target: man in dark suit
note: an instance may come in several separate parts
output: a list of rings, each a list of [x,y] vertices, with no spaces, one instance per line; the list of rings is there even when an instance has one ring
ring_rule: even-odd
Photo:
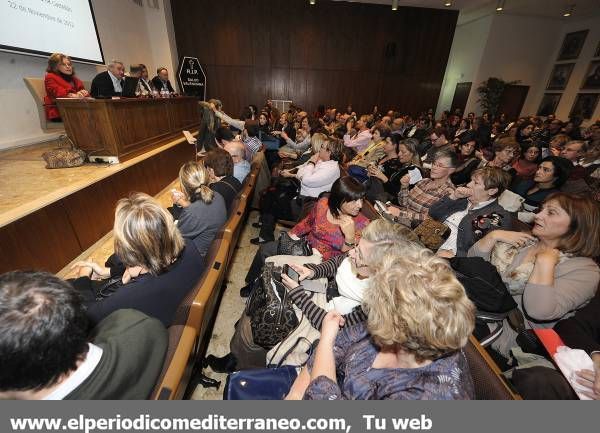
[[[91,96],[95,98],[102,97],[108,97],[119,96],[123,93],[124,79],[124,73],[125,71],[123,63],[117,60],[112,60],[108,66],[108,70],[97,75],[94,78],[91,85]]]
[[[171,84],[169,80],[169,76],[168,71],[165,67],[161,67],[157,69],[157,75],[152,80],[152,84],[157,91],[165,90],[173,94],[175,91]]]

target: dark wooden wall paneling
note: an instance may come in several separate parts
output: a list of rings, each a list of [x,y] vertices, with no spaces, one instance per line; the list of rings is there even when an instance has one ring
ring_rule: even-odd
[[[305,0],[199,0],[192,2],[184,0],[171,0],[178,54],[198,57],[207,75],[207,96],[222,99],[227,112],[237,115],[246,104],[254,103],[260,107],[266,98],[289,99],[312,111],[320,104],[332,104],[342,109],[351,102],[356,110],[364,113],[378,103],[381,109],[393,108],[412,113],[436,106],[452,41],[458,13],[448,10],[400,7],[395,13],[390,6],[319,0],[313,7]],[[388,52],[395,43],[395,56]]]

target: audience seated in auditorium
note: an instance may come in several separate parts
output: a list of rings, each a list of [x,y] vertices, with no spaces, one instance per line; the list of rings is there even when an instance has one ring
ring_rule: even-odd
[[[555,324],[554,329],[568,348],[584,350],[593,359],[593,370],[581,370],[575,373],[577,382],[584,387],[583,394],[593,400],[600,400],[600,292],[584,307],[576,311],[574,315]],[[514,369],[511,380],[516,387],[519,393],[524,399],[549,400],[578,399],[571,386],[561,372],[549,367],[537,366],[521,369]]]
[[[142,193],[133,193],[128,197],[118,201],[115,213],[114,236],[114,253],[107,262],[111,267],[102,267],[94,262],[80,261],[73,266],[78,269],[79,278],[73,281],[74,286],[82,293],[91,322],[96,324],[116,310],[130,308],[138,310],[151,317],[157,318],[167,327],[171,325],[178,307],[183,299],[196,284],[203,272],[203,258],[192,241],[185,241],[174,223],[172,216],[151,197]],[[98,278],[114,278],[116,283],[109,286],[103,282],[94,281]]]
[[[428,167],[432,163],[435,158],[436,153],[442,150],[446,150],[453,151],[455,147],[448,141],[449,134],[446,128],[440,126],[435,128],[432,132],[430,136],[430,148],[424,149],[425,153],[422,158],[423,163]]]
[[[450,178],[454,185],[463,185],[469,182],[473,171],[479,167],[481,163],[481,154],[478,150],[474,134],[469,131],[461,136],[461,138],[457,146],[458,165],[455,172],[451,176]]]
[[[238,140],[221,138],[221,142],[224,150],[230,154],[233,162],[233,176],[241,183],[243,183],[245,179],[250,172],[251,168],[250,162],[245,159],[245,147],[244,143]]]
[[[121,96],[123,91],[124,79],[124,74],[125,70],[122,62],[118,60],[111,60],[107,67],[109,67],[107,71],[97,74],[92,81],[90,93],[93,98],[109,98],[115,96]]]
[[[59,400],[142,399],[148,398],[160,374],[168,343],[168,333],[159,321],[134,310],[122,310],[114,312],[99,323],[90,333],[85,308],[80,295],[70,284],[48,273],[27,271],[13,271],[0,276],[0,340],[0,357],[2,364],[0,371],[0,399]]]
[[[59,122],[62,120],[56,103],[56,98],[83,98],[89,96],[88,92],[84,87],[83,83],[75,74],[70,57],[60,53],[54,53],[49,58],[44,81],[46,94],[44,98],[44,106],[47,120],[54,122]]]
[[[242,136],[242,141],[245,146],[245,159],[248,161],[252,161],[256,153],[262,149],[263,145],[259,137],[259,125],[255,122],[245,122],[243,131]]]
[[[360,237],[362,231],[369,221],[360,211],[362,207],[365,190],[363,186],[353,178],[346,176],[335,181],[328,196],[318,200],[304,219],[294,226],[288,234],[294,239],[304,238],[312,249],[325,260],[349,251]],[[272,241],[261,245],[255,256],[245,280],[247,284],[241,291],[242,296],[247,296],[252,290],[266,258],[277,254],[278,241]]]
[[[295,133],[295,139],[292,139],[285,131],[281,132],[280,137],[285,141],[285,145],[280,148],[278,153],[279,153],[280,158],[289,157],[295,159],[310,148],[311,137],[311,133],[314,133],[316,128],[316,124],[310,121],[308,117],[304,116],[300,122],[300,128],[297,129]]]
[[[450,228],[450,235],[440,247],[437,254],[442,257],[464,257],[472,245],[490,231],[498,229],[511,229],[511,215],[500,206],[497,198],[510,185],[510,176],[499,168],[485,167],[474,172],[470,182],[464,187],[458,187],[450,195],[443,197],[429,208],[429,216],[438,221],[443,223]]]
[[[377,263],[370,263],[370,257],[364,258],[376,271],[364,294],[363,305],[368,317],[367,321],[353,326],[346,325],[342,316],[334,309],[324,318],[319,343],[315,351],[299,375],[286,398],[315,400],[424,399],[449,400],[474,398],[474,390],[467,360],[461,349],[466,345],[474,326],[474,307],[448,265],[428,250],[414,243],[405,242]],[[424,316],[432,320],[423,320]]]
[[[371,140],[372,136],[368,123],[368,119],[366,115],[362,115],[356,122],[353,129],[347,131],[343,138],[345,146],[354,149],[358,154],[364,150],[368,147]]]
[[[171,84],[169,80],[169,75],[168,70],[164,67],[158,67],[157,70],[157,75],[151,80],[153,86],[156,91],[161,92],[175,93],[175,91]]]
[[[299,190],[295,187],[295,183],[281,183],[273,189],[267,191],[261,202],[261,213],[260,220],[262,224],[259,236],[250,241],[255,244],[265,243],[273,240],[275,224],[277,219],[296,220],[300,215],[301,209],[305,202],[317,199],[321,193],[330,191],[333,184],[340,176],[339,162],[342,156],[343,146],[339,140],[331,138],[322,144],[318,154],[313,155],[304,166],[300,167],[295,173],[289,170],[282,170],[281,177],[297,180],[301,183]]]
[[[512,168],[515,169],[516,177],[521,180],[529,180],[533,179],[538,169],[538,165],[541,159],[541,150],[538,143],[530,141],[524,143],[522,146],[521,156],[512,163]]]
[[[411,125],[405,130],[406,134],[405,138],[412,138],[416,139],[420,144],[428,134],[428,130],[426,126],[426,119],[423,117],[419,117],[415,124]]]
[[[370,223],[361,236],[356,247],[318,264],[291,265],[299,274],[299,281],[327,278],[326,295],[318,298],[307,292],[296,282],[282,275],[282,281],[287,287],[289,296],[300,309],[314,329],[320,330],[322,321],[327,311],[335,309],[353,324],[366,320],[366,316],[360,307],[363,297],[363,293],[369,283],[369,278],[372,273],[371,268],[366,264],[365,257],[378,256],[378,261],[372,258],[370,263],[376,263],[397,243],[416,239],[415,235],[404,226],[391,223],[380,218]],[[246,310],[235,327],[235,334],[230,343],[230,354],[220,358],[210,356],[206,358],[213,371],[219,371],[264,367],[271,358],[265,349],[257,348],[248,332],[250,318]],[[309,339],[309,344],[318,337],[318,333],[308,331],[303,333],[293,332],[286,340],[295,340],[299,338]],[[290,341],[290,347],[294,345],[294,341]],[[271,350],[278,352],[277,346]],[[282,345],[286,346],[285,340]]]
[[[242,187],[241,182],[233,176],[234,170],[232,157],[228,152],[220,148],[216,148],[206,153],[203,162],[209,173],[210,179],[210,188],[221,195],[224,198],[229,214],[232,210],[232,204],[236,196]]]
[[[355,247],[343,254],[335,256],[319,264],[290,265],[299,275],[299,281],[327,278],[328,282],[327,292],[327,304],[322,306],[316,305],[310,292],[305,291],[303,287],[286,275],[282,275],[282,281],[289,289],[288,293],[293,302],[299,307],[315,329],[320,330],[323,319],[327,311],[335,310],[344,316],[347,325],[352,325],[366,320],[366,316],[360,307],[364,299],[364,292],[370,281],[370,277],[373,273],[373,264],[379,263],[392,250],[398,248],[398,244],[417,240],[416,236],[407,227],[382,219],[375,219],[365,228],[359,241]]]
[[[389,146],[395,151],[395,145],[391,142],[390,129],[384,126],[377,126],[373,128],[372,139],[367,147],[356,155],[347,165],[349,174],[361,181],[366,181],[368,178],[368,174],[367,167],[379,164],[379,161],[388,156],[385,150],[386,140],[390,140]],[[393,159],[397,158],[397,154],[394,152]]]
[[[179,180],[182,191],[172,191],[173,204],[182,208],[177,220],[177,227],[184,238],[193,241],[200,254],[204,256],[220,228],[227,220],[227,209],[224,199],[218,192],[214,192],[209,186],[209,173],[202,162],[190,161],[183,165],[179,172]]]
[[[600,278],[600,270],[592,258],[600,255],[600,206],[590,198],[559,193],[555,193],[547,197],[535,219],[531,234],[501,230],[492,231],[479,241],[469,250],[468,255],[482,257],[496,267],[521,310],[526,316],[525,324],[527,328],[550,328],[559,320],[569,317],[578,309],[585,305],[595,294]],[[508,358],[510,349],[516,345],[517,332],[505,321],[502,334],[491,346],[504,356]]]
[[[464,119],[460,119],[459,125],[456,129],[452,138],[453,143],[454,142],[462,142],[463,140],[463,135],[470,131],[471,129],[471,125],[470,121],[466,118],[462,118]],[[460,118],[457,116],[455,116],[455,118]]]
[[[548,195],[559,190],[569,177],[572,166],[571,162],[562,157],[548,156],[541,161],[535,174],[532,180],[521,180],[511,188],[513,192],[520,195],[525,198],[524,207],[527,210],[532,211],[536,210]]]
[[[396,221],[410,227],[420,224],[427,217],[429,208],[435,203],[443,197],[453,192],[456,189],[450,180],[450,176],[454,171],[457,165],[457,157],[454,151],[441,151],[436,154],[431,170],[430,177],[417,182],[412,189],[409,189],[410,183],[410,174],[405,174],[400,180],[401,187],[398,196],[398,202],[399,206],[388,206],[387,210],[394,217]]]
[[[370,201],[379,200],[383,202],[391,201],[396,202],[401,187],[400,180],[410,170],[418,170],[422,175],[420,158],[416,149],[417,143],[416,139],[400,139],[400,135],[394,135],[393,138],[387,138],[384,147],[385,156],[376,163],[367,167],[369,179],[366,183],[367,189],[367,197]]]
[[[493,154],[493,158],[489,161],[483,158],[478,168],[488,166],[500,168],[509,173],[514,179],[516,171],[512,168],[511,164],[515,156],[520,155],[521,149],[519,144],[515,141],[513,137],[505,136],[496,139],[492,147]]]

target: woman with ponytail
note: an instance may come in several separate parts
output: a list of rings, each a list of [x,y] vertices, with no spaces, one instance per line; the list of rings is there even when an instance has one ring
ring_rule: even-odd
[[[182,192],[174,191],[172,196],[174,204],[182,207],[183,209],[179,217],[177,225],[183,237],[192,240],[201,255],[205,255],[217,232],[225,222],[227,217],[227,210],[224,199],[219,193],[209,189],[209,175],[208,171],[202,162],[190,161],[183,165],[178,173]]]

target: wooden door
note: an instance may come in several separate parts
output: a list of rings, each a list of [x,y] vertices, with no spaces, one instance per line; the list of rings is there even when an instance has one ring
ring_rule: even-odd
[[[497,114],[498,116],[503,113],[505,114],[507,119],[514,120],[518,118],[520,114],[527,96],[530,86],[520,85],[510,85],[505,88],[499,106]]]
[[[465,110],[470,92],[472,86],[472,82],[464,82],[462,83],[457,83],[454,95],[451,106],[451,113],[454,113],[456,109],[460,109],[463,114]]]

